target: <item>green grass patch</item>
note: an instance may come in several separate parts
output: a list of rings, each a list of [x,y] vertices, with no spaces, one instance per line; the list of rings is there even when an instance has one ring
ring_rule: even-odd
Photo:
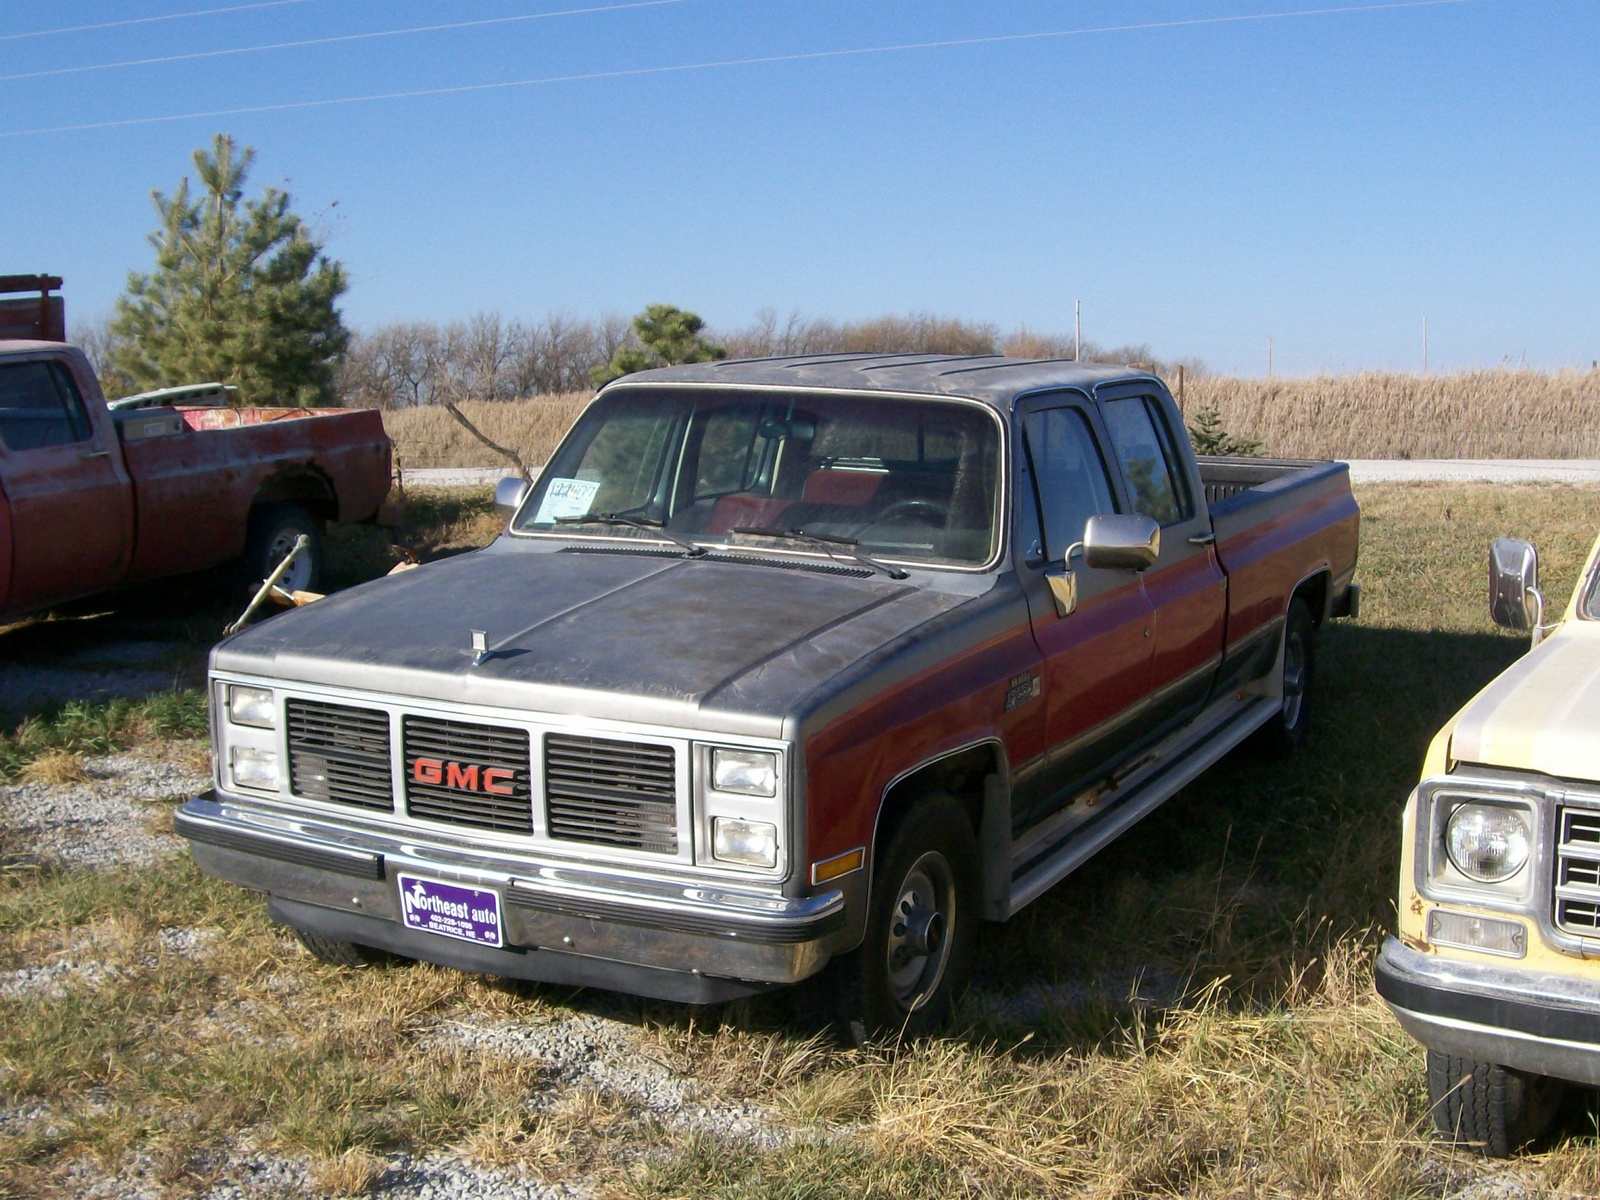
[[[0,779],[12,779],[44,752],[53,750],[73,754],[104,754],[146,741],[200,737],[207,729],[206,693],[201,688],[177,688],[134,699],[119,697],[100,702],[74,701],[26,716],[10,733],[0,733]]]

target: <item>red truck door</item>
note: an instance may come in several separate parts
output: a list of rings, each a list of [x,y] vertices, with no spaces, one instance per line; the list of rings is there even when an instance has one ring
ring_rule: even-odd
[[[131,495],[114,443],[116,433],[105,410],[92,415],[70,370],[59,360],[41,358],[0,363],[0,478],[10,509],[12,562],[5,608],[15,611],[97,591],[121,580],[132,544]]]
[[[1081,539],[1089,516],[1118,511],[1110,469],[1099,450],[1104,441],[1086,396],[1072,392],[1032,399],[1023,412],[1023,436],[1027,472],[1032,478],[1031,498],[1037,505],[1037,525],[1030,517],[1018,526],[1042,530],[1036,545],[1022,547],[1020,576],[1026,589],[1035,639],[1046,663],[1043,684],[1047,709],[1047,756],[1016,784],[1013,799],[1013,829],[1017,834],[1050,817],[1110,770],[1142,735],[1153,660],[1153,610],[1140,575],[1129,570],[1086,570],[1078,550],[1068,564],[1068,554]],[[1070,565],[1079,585],[1076,610],[1060,616],[1046,576]]]
[[[1151,707],[1145,733],[1153,740],[1195,716],[1208,699],[1221,661],[1225,634],[1226,576],[1217,562],[1211,526],[1192,466],[1194,457],[1179,444],[1181,426],[1175,408],[1146,383],[1097,392],[1113,450],[1119,461],[1131,510],[1149,516],[1161,525],[1160,555],[1155,565],[1144,573],[1144,587],[1154,610],[1154,654]]]

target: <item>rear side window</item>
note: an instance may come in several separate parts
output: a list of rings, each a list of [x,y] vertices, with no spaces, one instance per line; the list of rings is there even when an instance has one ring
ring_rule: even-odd
[[[1038,410],[1027,417],[1025,426],[1029,456],[1037,486],[1041,524],[1045,532],[1046,557],[1059,564],[1072,544],[1081,541],[1090,516],[1116,511],[1110,479],[1091,430],[1083,413],[1072,407]]]
[[[53,362],[25,362],[0,365],[0,440],[9,451],[22,451],[85,441],[91,435],[81,398],[69,373],[61,364]]]
[[[1114,447],[1130,489],[1132,502],[1136,511],[1153,519],[1163,526],[1186,520],[1193,515],[1193,505],[1188,493],[1182,462],[1165,421],[1147,397],[1131,397],[1104,402],[1102,408]]]

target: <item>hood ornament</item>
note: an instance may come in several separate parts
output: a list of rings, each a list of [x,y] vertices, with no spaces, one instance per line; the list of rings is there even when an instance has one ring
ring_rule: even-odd
[[[471,630],[473,658],[471,666],[478,667],[488,658],[490,653],[487,647],[487,635],[485,630]]]

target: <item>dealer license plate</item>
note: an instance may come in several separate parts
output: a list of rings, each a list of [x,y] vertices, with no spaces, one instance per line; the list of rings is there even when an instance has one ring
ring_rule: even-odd
[[[501,947],[503,943],[500,895],[496,892],[400,873],[397,877],[403,923],[406,927],[486,946]]]

